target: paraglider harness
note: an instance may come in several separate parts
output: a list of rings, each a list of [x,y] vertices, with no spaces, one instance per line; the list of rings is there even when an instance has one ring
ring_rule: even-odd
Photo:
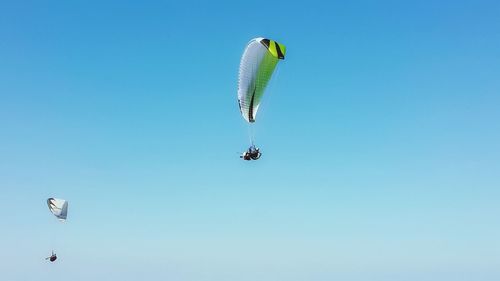
[[[252,145],[250,148],[239,157],[242,158],[247,161],[254,160],[258,160],[261,156],[262,154],[259,149]]]
[[[46,260],[50,260],[48,261],[53,262],[57,259],[57,256],[52,250],[52,252],[51,256],[46,258]]]

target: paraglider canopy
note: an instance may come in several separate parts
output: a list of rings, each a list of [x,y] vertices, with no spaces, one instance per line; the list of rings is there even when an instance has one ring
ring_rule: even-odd
[[[68,203],[66,200],[54,198],[48,198],[47,200],[47,204],[50,211],[61,221],[65,221],[67,217],[68,207]]]
[[[248,44],[241,59],[239,72],[238,95],[239,108],[243,118],[248,122],[253,123],[266,87],[270,79],[279,60],[284,58],[286,51],[285,46],[272,40],[263,38],[253,38]]]

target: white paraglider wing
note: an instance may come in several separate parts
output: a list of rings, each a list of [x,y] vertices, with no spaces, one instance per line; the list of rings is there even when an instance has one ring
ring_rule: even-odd
[[[61,221],[65,221],[67,217],[68,207],[68,203],[66,200],[53,198],[49,198],[48,200],[47,198],[47,204],[49,208],[50,211]]]
[[[261,38],[255,38],[249,42],[244,52],[240,63],[238,87],[238,100],[241,113],[243,118],[248,122],[255,122],[255,118],[263,95],[266,87],[270,79],[279,60],[284,59],[285,47],[281,44],[269,39]]]

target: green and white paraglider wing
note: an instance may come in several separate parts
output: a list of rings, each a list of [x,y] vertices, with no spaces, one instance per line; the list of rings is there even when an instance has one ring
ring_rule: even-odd
[[[285,46],[272,40],[263,38],[255,38],[249,42],[245,50],[241,59],[239,73],[238,96],[240,111],[244,119],[248,122],[255,122],[255,118],[263,95],[266,87],[270,79],[279,60],[284,59],[285,51]]]
[[[49,208],[50,211],[61,221],[65,221],[67,217],[68,207],[68,203],[66,200],[53,198],[48,198],[47,200],[47,204]]]

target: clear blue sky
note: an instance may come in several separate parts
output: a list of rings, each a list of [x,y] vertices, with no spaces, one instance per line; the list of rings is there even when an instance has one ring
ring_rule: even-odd
[[[151,1],[3,1],[0,6],[0,249],[0,278],[5,281],[64,280],[282,281],[401,281],[496,281],[500,279],[500,8],[499,1],[211,1],[203,3]],[[268,37],[287,45],[287,55],[272,81],[259,113],[255,137],[264,154],[260,161],[249,163],[240,160],[237,154],[248,146],[247,128],[237,109],[236,94],[239,59],[248,40],[257,36]],[[65,198],[70,201],[68,221],[64,226],[49,214],[45,201],[47,197]],[[43,260],[54,247],[61,259],[52,265]]]

